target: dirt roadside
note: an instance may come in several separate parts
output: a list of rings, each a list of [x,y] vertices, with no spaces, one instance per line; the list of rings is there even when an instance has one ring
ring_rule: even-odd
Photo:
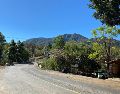
[[[5,68],[5,66],[0,66],[0,74]]]
[[[3,78],[1,78],[3,76],[4,72],[5,66],[0,66],[0,90],[0,94],[5,94],[5,92],[3,84],[4,82],[3,83]]]
[[[109,87],[117,89],[120,89],[120,80],[114,80],[110,78],[111,79],[104,80],[96,78],[88,77],[79,75],[67,74],[61,73],[57,71],[50,71],[52,70],[48,71],[50,70],[44,70],[47,72],[52,75],[63,76],[67,78],[72,80],[81,81],[87,83],[93,83],[97,85],[106,86],[104,87]]]

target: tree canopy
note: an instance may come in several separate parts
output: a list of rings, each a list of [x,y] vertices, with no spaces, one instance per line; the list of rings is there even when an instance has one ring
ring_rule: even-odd
[[[0,64],[3,57],[3,53],[4,47],[6,41],[4,36],[0,31]]]
[[[54,37],[53,43],[53,47],[58,49],[62,49],[64,47],[65,43],[63,36],[59,36],[55,38]]]
[[[91,3],[89,4],[90,8],[94,9],[95,11],[93,15],[96,19],[98,19],[104,24],[111,26],[120,25],[120,0],[90,0]]]

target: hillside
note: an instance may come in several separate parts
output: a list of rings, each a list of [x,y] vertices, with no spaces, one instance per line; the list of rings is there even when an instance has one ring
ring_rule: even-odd
[[[23,42],[26,44],[32,44],[38,46],[43,45],[41,46],[48,45],[50,43],[52,43],[53,39],[54,38],[44,38],[40,37],[42,38],[35,38],[29,39]]]
[[[41,38],[35,38],[29,39],[24,42],[26,44],[33,44],[38,46],[41,45],[49,45],[47,44],[52,43],[54,38],[45,38],[39,37]],[[88,40],[89,39],[79,34],[65,34],[63,35],[62,35],[65,41],[68,41],[73,40],[79,42],[83,42]]]
[[[52,44],[54,38],[45,38],[41,37],[39,38],[35,38],[29,39],[23,42],[26,44],[32,44],[38,46],[42,45],[42,46],[50,44],[48,43]],[[95,41],[96,39],[95,38],[89,39],[79,34],[66,34],[62,35],[65,41],[69,41],[73,40],[79,42],[84,42],[88,40],[96,42]],[[120,41],[118,40],[113,39],[113,45],[115,46],[119,46],[120,48]]]

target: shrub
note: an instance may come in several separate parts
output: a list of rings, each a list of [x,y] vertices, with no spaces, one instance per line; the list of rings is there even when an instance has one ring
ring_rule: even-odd
[[[44,59],[42,64],[41,65],[43,69],[56,70],[57,70],[58,66],[57,67],[57,63],[55,59],[56,58],[51,58],[47,59]]]

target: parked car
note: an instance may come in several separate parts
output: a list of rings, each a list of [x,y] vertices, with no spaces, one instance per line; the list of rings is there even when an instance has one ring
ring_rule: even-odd
[[[92,72],[92,77],[95,77],[101,79],[108,79],[109,76],[107,72],[105,71],[98,71],[93,73]]]
[[[108,79],[108,73],[106,72],[99,72],[98,74],[98,78],[101,79]]]

